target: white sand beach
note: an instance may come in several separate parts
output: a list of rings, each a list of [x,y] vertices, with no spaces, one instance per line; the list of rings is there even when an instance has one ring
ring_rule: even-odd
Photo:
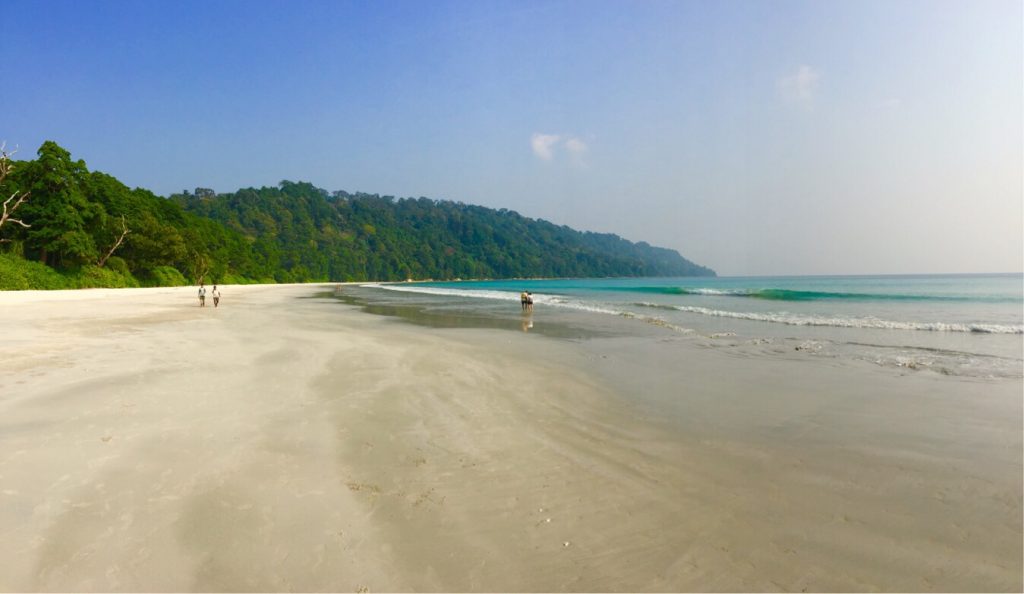
[[[842,368],[791,361],[743,361],[693,347],[671,360],[628,344],[588,345],[499,330],[433,330],[366,313],[317,294],[330,286],[224,286],[221,307],[197,307],[194,288],[0,292],[0,591],[1022,591],[1022,382],[993,382]],[[657,377],[634,375],[652,364],[666,370]],[[631,389],[651,396],[641,404],[628,398]]]

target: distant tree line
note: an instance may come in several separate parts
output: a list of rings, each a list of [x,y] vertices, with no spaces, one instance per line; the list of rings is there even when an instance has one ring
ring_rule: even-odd
[[[282,181],[278,187],[249,188],[222,195],[204,187],[163,198],[141,188],[130,189],[108,174],[89,171],[82,160],[73,161],[69,152],[50,140],[41,146],[34,161],[7,161],[9,173],[0,180],[0,197],[28,195],[17,208],[19,224],[0,226],[0,288],[57,288],[61,286],[134,286],[177,285],[200,281],[225,283],[539,277],[672,276],[715,275],[711,270],[684,259],[675,251],[625,240],[615,235],[581,232],[504,209],[497,210],[455,202],[326,191],[304,182]]]

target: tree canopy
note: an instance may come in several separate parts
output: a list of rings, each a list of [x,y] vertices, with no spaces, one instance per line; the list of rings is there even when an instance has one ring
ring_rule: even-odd
[[[220,195],[205,187],[162,198],[142,188],[131,189],[107,174],[91,171],[51,140],[41,146],[34,161],[15,162],[10,175],[0,183],[0,195],[31,192],[18,214],[29,227],[0,228],[6,242],[1,245],[7,256],[34,260],[68,274],[102,266],[124,277],[126,285],[195,282],[281,282],[538,277],[671,276],[714,275],[712,270],[692,263],[673,250],[628,241],[612,234],[582,232],[520,215],[514,211],[420,198],[401,198],[361,193],[329,192],[306,182],[283,181],[276,187],[248,188]]]

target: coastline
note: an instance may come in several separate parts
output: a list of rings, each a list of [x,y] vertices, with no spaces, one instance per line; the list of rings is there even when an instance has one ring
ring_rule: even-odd
[[[487,329],[432,330],[361,312],[318,294],[320,285],[225,286],[221,308],[197,308],[193,288],[0,292],[6,332],[0,352],[0,558],[8,559],[0,590],[354,591],[461,590],[913,590],[1012,591],[1021,589],[1021,382],[947,381],[785,361],[753,362],[679,343],[670,351],[620,339],[571,342]]]

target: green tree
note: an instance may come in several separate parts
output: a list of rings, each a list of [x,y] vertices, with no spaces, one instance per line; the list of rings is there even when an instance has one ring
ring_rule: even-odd
[[[24,219],[33,226],[26,231],[25,252],[36,254],[40,262],[55,266],[77,265],[96,261],[98,253],[95,243],[90,233],[90,227],[100,223],[105,213],[101,205],[89,201],[81,190],[81,184],[87,172],[84,161],[72,161],[70,153],[52,141],[46,141],[38,151],[38,159],[26,166],[26,176],[29,181],[32,200],[24,204]]]

